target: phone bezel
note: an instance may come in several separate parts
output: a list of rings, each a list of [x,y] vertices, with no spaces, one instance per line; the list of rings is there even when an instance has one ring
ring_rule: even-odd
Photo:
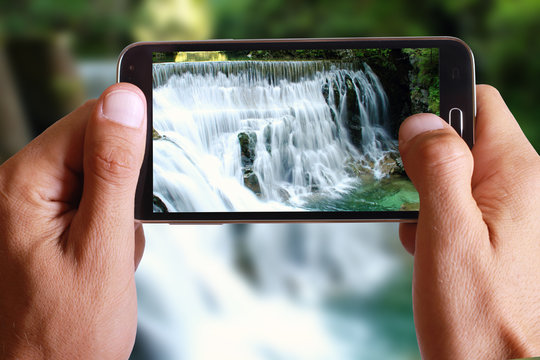
[[[117,68],[117,82],[129,82],[139,87],[147,98],[148,129],[152,128],[152,52],[189,51],[291,49],[372,48],[439,48],[440,106],[440,116],[448,122],[449,112],[454,108],[462,109],[463,116],[463,138],[471,148],[474,142],[474,131],[476,111],[474,58],[471,50],[466,43],[456,37],[378,37],[374,38],[327,38],[305,39],[267,39],[183,41],[165,42],[141,42],[132,44],[125,48],[119,56]],[[145,222],[185,223],[306,222],[415,221],[418,216],[418,211],[357,211],[333,212],[323,211],[283,212],[197,212],[153,213],[152,132],[147,130],[145,155],[138,182],[135,203],[135,218]]]

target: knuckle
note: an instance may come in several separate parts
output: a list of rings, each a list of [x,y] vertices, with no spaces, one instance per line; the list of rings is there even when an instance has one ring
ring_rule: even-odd
[[[427,167],[427,171],[439,174],[448,173],[462,167],[463,165],[472,163],[472,155],[464,142],[452,134],[446,133],[440,133],[428,137],[419,142],[416,151],[416,157],[422,161]]]
[[[9,208],[14,207],[18,207],[16,203],[29,200],[30,196],[33,192],[32,182],[28,182],[28,173],[24,162],[18,161],[18,157],[15,156],[0,166],[0,203],[5,205]]]
[[[138,173],[139,167],[139,159],[131,150],[130,144],[127,144],[125,140],[119,139],[112,141],[110,140],[98,142],[93,146],[91,156],[89,156],[89,161],[88,165],[91,171],[108,182],[113,183],[122,183],[127,179],[131,178]]]

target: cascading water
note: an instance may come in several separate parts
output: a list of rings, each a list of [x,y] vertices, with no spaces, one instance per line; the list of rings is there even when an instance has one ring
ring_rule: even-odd
[[[144,229],[148,240],[145,255],[136,274],[139,310],[137,340],[132,360],[160,359],[212,360],[216,359],[271,360],[279,359],[298,360],[414,359],[418,358],[410,298],[410,275],[412,271],[412,260],[400,247],[397,237],[397,225],[381,224],[296,224],[201,226],[170,226],[145,224]]]
[[[352,64],[322,61],[224,61],[210,62],[163,63],[153,65],[154,194],[161,202],[154,207],[154,211],[285,211],[306,209],[313,199],[338,199],[353,188],[363,185],[359,171],[380,179],[389,173],[382,165],[389,155],[397,153],[397,143],[387,134],[388,100],[380,82],[368,65],[356,70]]]

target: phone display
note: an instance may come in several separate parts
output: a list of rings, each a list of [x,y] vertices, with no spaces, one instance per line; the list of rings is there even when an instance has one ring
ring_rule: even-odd
[[[137,196],[138,219],[161,221],[309,221],[400,220],[415,219],[419,207],[418,194],[404,171],[398,148],[398,128],[406,117],[419,112],[431,112],[443,117],[460,116],[452,124],[472,144],[474,81],[470,51],[460,42],[448,39],[401,40],[321,39],[319,40],[231,41],[143,44],[132,48],[144,51],[145,61],[130,65],[144,68],[129,72],[128,77],[145,92],[149,105],[148,143]],[[121,81],[125,62],[128,49],[119,63]],[[457,43],[464,59],[455,59]],[[454,66],[448,74],[446,55]]]

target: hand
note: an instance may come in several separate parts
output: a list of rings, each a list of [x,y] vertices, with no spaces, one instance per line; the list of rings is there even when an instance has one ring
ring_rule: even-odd
[[[528,141],[497,91],[490,86],[477,86],[477,107],[476,142],[471,151],[449,125],[435,115],[421,114],[410,117],[402,125],[400,131],[400,149],[406,171],[420,194],[420,211],[417,224],[400,224],[400,237],[405,248],[414,254],[413,297],[415,323],[420,351],[424,358],[478,359],[527,357],[540,354],[540,158]]]
[[[144,236],[141,225],[134,224],[134,194],[144,151],[146,127],[146,103],[140,90],[130,84],[117,84],[106,90],[99,100],[88,102],[56,123],[0,167],[0,358],[33,359],[127,359],[133,347],[137,320],[137,305],[134,272],[144,249]]]

